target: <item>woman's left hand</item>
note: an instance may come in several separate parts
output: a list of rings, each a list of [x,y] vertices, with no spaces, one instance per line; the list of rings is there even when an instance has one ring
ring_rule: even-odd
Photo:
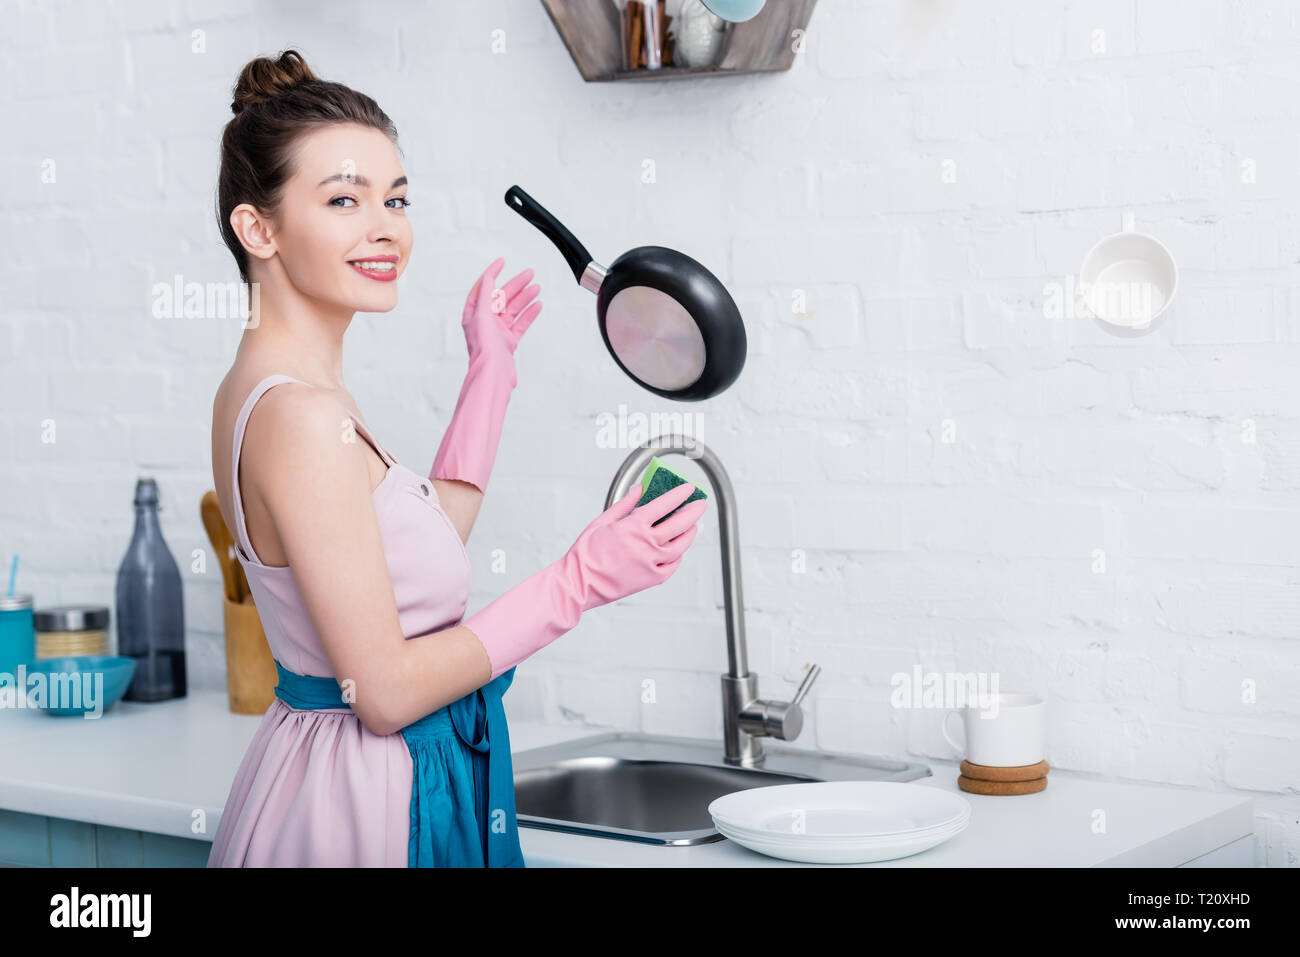
[[[541,289],[538,284],[526,285],[535,273],[531,268],[525,270],[498,289],[495,285],[496,278],[504,266],[504,258],[498,258],[486,269],[469,293],[463,313],[463,326],[471,360],[479,355],[513,357],[518,342],[542,309],[542,302],[532,302]]]

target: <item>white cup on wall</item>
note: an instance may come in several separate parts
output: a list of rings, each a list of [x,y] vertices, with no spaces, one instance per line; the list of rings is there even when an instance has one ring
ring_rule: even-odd
[[[989,708],[969,707],[951,710],[943,716],[942,733],[950,745],[970,763],[993,767],[1017,767],[1035,764],[1044,759],[1046,738],[1045,701],[1041,696],[1025,693],[999,693]],[[965,743],[958,743],[949,732],[949,720],[957,715],[964,721]]]
[[[1130,210],[1122,214],[1121,231],[1102,238],[1085,255],[1079,274],[1079,305],[1100,322],[1107,331],[1130,336],[1146,334],[1155,328],[1155,321],[1165,314],[1176,293],[1178,278],[1177,266],[1167,247],[1153,236],[1136,231],[1134,213]]]

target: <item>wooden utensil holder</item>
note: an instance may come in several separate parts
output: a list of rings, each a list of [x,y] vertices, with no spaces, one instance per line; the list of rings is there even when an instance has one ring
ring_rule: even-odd
[[[228,693],[230,712],[241,714],[264,714],[272,702],[279,675],[260,619],[251,595],[244,603],[235,603],[223,594],[223,602]]]

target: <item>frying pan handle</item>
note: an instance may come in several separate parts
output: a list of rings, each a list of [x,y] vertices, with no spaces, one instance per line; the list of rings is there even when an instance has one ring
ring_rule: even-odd
[[[540,230],[561,252],[573,273],[575,280],[580,282],[587,266],[593,261],[587,250],[565,226],[517,185],[512,185],[505,193],[505,203]]]

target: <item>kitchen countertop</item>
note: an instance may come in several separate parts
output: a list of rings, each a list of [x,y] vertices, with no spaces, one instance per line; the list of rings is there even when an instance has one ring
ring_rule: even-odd
[[[0,767],[0,809],[211,841],[237,768],[262,717],[230,714],[224,691],[192,690],[186,698],[152,704],[122,701],[96,720],[53,716],[28,709],[0,708],[0,735],[7,758]],[[914,783],[954,791],[972,803],[968,829],[943,844],[905,859],[854,866],[1176,866],[1250,837],[1253,831],[1253,800],[1242,795],[1170,787],[1112,783],[1053,769],[1043,793],[1011,797],[981,796],[958,791],[956,763],[926,759],[934,775]],[[527,866],[816,866],[772,859],[728,840],[683,847],[666,847],[520,827],[520,840]],[[513,752],[602,733],[599,729],[509,721]],[[1096,812],[1104,811],[1105,832],[1095,833]]]

